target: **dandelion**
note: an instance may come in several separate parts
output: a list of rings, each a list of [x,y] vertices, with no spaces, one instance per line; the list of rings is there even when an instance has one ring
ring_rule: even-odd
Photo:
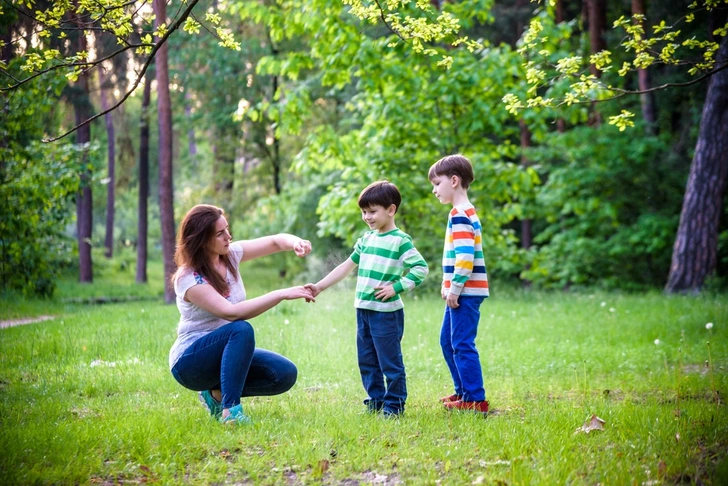
[[[659,346],[661,343],[662,342],[658,339],[655,339],[654,344]]]
[[[719,396],[715,387],[713,374],[712,357],[710,341],[707,341],[706,343],[708,354],[708,359],[706,362],[706,366],[708,369],[710,376],[711,388],[713,392],[713,396],[716,401],[719,401]],[[710,323],[706,323],[705,328],[708,330],[709,336],[712,335],[713,322],[708,322]]]
[[[601,307],[605,307],[606,305],[606,301],[605,303],[604,301],[600,303]]]
[[[609,312],[613,313],[617,310],[613,307],[610,307]]]
[[[289,319],[285,319],[284,322],[284,324],[288,325],[289,323]]]

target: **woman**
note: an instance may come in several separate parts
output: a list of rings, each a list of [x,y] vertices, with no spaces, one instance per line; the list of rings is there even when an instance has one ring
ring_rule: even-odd
[[[280,289],[252,299],[246,299],[245,289],[238,270],[239,263],[278,252],[292,250],[298,257],[305,257],[311,250],[310,242],[288,234],[281,234],[254,239],[233,242],[223,210],[212,205],[197,205],[186,214],[179,229],[175,259],[178,269],[172,278],[176,294],[177,305],[181,315],[178,327],[178,336],[170,351],[169,360],[172,374],[179,383],[189,389],[200,391],[200,398],[213,416],[223,422],[244,423],[251,421],[244,413],[240,403],[243,396],[272,395],[283,393],[292,387],[297,377],[297,368],[287,358],[267,350],[256,348],[253,328],[246,320],[256,317],[285,300],[304,298],[308,301],[314,300],[310,291],[302,286]]]

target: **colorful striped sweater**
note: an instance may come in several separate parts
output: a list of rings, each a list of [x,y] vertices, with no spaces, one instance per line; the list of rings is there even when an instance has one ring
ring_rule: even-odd
[[[421,283],[428,273],[428,267],[426,262],[415,247],[410,236],[396,228],[394,230],[381,234],[376,231],[370,231],[364,234],[355,244],[353,253],[350,257],[354,263],[358,265],[357,282],[355,297],[355,307],[383,312],[392,312],[404,307],[399,294],[412,289]],[[392,284],[396,295],[384,302],[375,298],[376,287],[388,285]]]
[[[470,203],[453,207],[449,214],[444,246],[442,263],[443,271],[443,287],[456,295],[489,297],[488,283],[482,248],[481,224],[474,207]]]

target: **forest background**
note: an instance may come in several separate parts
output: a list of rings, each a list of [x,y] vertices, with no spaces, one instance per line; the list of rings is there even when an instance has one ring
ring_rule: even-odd
[[[404,197],[397,220],[430,263],[439,261],[446,210],[432,197],[426,169],[443,155],[459,152],[473,160],[476,178],[469,193],[482,218],[488,270],[499,282],[569,290],[585,286],[629,290],[664,288],[672,292],[722,291],[728,284],[728,238],[725,185],[728,164],[725,30],[726,2],[563,0],[541,3],[484,0],[455,2],[209,1],[70,3],[18,1],[1,4],[3,101],[0,116],[1,279],[4,292],[52,296],[59,272],[77,272],[81,282],[91,282],[100,258],[122,255],[123,265],[137,265],[137,282],[147,281],[147,259],[163,259],[165,276],[172,273],[175,225],[192,205],[204,202],[225,207],[236,239],[286,231],[313,241],[314,255],[302,263],[282,256],[274,262],[280,274],[315,278],[345,254],[363,230],[355,197],[371,180],[387,179],[398,185]],[[439,282],[435,263],[429,284]]]

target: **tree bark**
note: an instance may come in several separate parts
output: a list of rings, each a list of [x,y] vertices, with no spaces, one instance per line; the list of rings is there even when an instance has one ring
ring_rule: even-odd
[[[225,126],[217,126],[214,131],[215,137],[215,144],[213,148],[214,159],[213,172],[213,183],[218,204],[223,207],[227,207],[231,199],[234,182],[234,174],[236,149],[239,144],[239,140],[237,136],[238,131],[235,124],[231,122]]]
[[[76,203],[77,221],[77,233],[79,257],[79,281],[83,283],[92,283],[93,275],[91,244],[93,222],[92,215],[93,206],[91,182],[92,175],[90,170],[85,169],[82,174],[81,188],[78,194]],[[75,84],[71,88],[71,96],[74,109],[75,120],[77,124],[87,119],[92,110],[89,93],[89,82],[87,73],[82,73]],[[91,137],[90,125],[86,124],[76,132],[76,143],[80,145],[89,144]],[[80,29],[75,40],[76,52],[87,52],[87,39],[84,31]],[[82,153],[84,165],[86,165],[88,156],[85,148]]]
[[[531,146],[531,133],[525,121],[523,119],[519,121],[520,128],[521,152],[521,166],[525,168],[529,167],[531,163],[524,152]],[[532,221],[529,217],[521,221],[521,244],[522,248],[527,249],[531,247],[533,242],[532,233]]]
[[[676,240],[673,249],[672,261],[665,291],[671,293],[698,293],[702,288],[706,279],[715,272],[717,264],[717,248],[720,219],[728,172],[728,70],[722,70],[711,77],[703,109],[699,134],[687,184]],[[728,36],[722,39],[716,58],[719,63],[728,61]]]
[[[139,186],[138,205],[138,225],[137,248],[136,283],[147,283],[148,218],[149,174],[149,112],[151,85],[151,77],[147,75],[144,83],[140,122],[140,139],[138,181]]]
[[[595,54],[607,48],[606,42],[604,36],[607,27],[606,18],[606,0],[587,0],[589,34],[590,44],[590,53]],[[590,72],[599,78],[602,74],[594,65],[590,65]]]
[[[604,36],[607,27],[606,20],[606,0],[586,0],[586,10],[588,22],[590,46],[590,54],[596,54],[607,48],[607,45]],[[601,117],[599,113],[596,109],[595,103],[592,103],[592,108],[589,117],[589,126],[598,127],[601,123]],[[590,64],[589,68],[591,74],[600,79],[601,73],[594,64]]]
[[[105,247],[105,258],[113,258],[114,236],[115,208],[115,186],[116,182],[115,173],[115,132],[112,113],[110,112],[104,115],[108,141],[107,146],[107,170],[108,174],[106,216]],[[100,98],[103,111],[107,110],[109,106],[107,97],[108,79],[105,82],[102,78],[100,89]]]
[[[198,150],[197,148],[195,132],[194,125],[188,131],[188,148],[191,160],[194,166],[196,166],[196,162]],[[191,96],[189,91],[185,91],[185,116],[190,120],[192,113],[192,109],[191,105],[192,101]]]
[[[641,107],[643,118],[646,123],[647,134],[656,134],[656,121],[657,118],[656,111],[655,97],[653,92],[648,92],[640,94]],[[652,87],[650,78],[649,71],[645,69],[637,69],[638,79],[639,91],[647,91]],[[632,14],[645,14],[645,4],[644,0],[632,0]]]
[[[174,261],[175,241],[174,207],[173,200],[172,119],[168,69],[168,46],[165,42],[158,51],[155,59],[156,65],[157,95],[159,142],[159,196],[161,231],[165,284],[165,302],[171,305],[175,300],[175,294],[171,284],[170,279],[176,268]],[[155,14],[155,29],[167,22],[166,13],[166,4],[164,0],[153,0],[153,6]]]

